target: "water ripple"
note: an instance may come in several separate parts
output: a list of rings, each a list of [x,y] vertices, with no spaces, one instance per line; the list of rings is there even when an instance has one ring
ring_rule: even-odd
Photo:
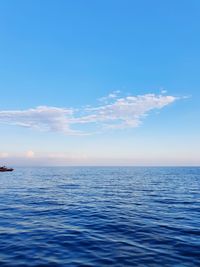
[[[0,196],[0,266],[31,266],[127,266],[156,267],[164,266],[168,267],[175,266],[200,267],[200,168],[94,168],[80,168],[17,168],[14,173],[1,173],[0,182],[1,187]]]

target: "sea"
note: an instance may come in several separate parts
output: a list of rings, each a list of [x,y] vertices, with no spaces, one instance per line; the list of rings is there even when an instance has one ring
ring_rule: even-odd
[[[0,173],[0,267],[62,266],[74,267],[79,266],[107,266],[176,267],[200,267],[200,168],[196,167],[37,167],[33,168],[16,168],[14,172]]]

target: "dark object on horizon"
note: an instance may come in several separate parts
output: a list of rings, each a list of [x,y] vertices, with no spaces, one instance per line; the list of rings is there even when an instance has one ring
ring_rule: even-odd
[[[11,168],[8,168],[4,166],[2,167],[0,167],[0,172],[2,172],[13,171],[15,169]]]

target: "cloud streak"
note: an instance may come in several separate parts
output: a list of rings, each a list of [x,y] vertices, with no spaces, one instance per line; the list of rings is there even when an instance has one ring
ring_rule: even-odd
[[[7,110],[0,111],[0,123],[41,130],[43,131],[62,132],[68,135],[78,135],[91,134],[87,129],[92,127],[95,130],[99,129],[103,130],[112,129],[117,129],[134,128],[139,126],[144,118],[153,110],[158,110],[176,101],[177,97],[160,94],[159,95],[153,94],[149,94],[134,96],[130,96],[121,98],[115,93],[111,93],[106,99],[110,101],[94,107],[85,107],[80,109],[52,107],[46,106],[38,106],[38,107],[25,110]],[[84,130],[80,130],[79,127],[84,127]]]
[[[0,111],[0,123],[19,126],[47,131],[57,131],[67,133],[69,134],[73,132],[69,127],[69,123],[70,119],[72,116],[74,111],[71,109],[53,107],[43,106],[38,106],[38,107],[30,109],[24,110],[16,110]]]

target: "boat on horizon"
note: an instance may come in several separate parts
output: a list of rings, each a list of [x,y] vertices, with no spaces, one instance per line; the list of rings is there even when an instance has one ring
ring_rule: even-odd
[[[2,167],[0,167],[0,172],[10,172],[14,170],[13,168],[8,168],[4,166]]]

